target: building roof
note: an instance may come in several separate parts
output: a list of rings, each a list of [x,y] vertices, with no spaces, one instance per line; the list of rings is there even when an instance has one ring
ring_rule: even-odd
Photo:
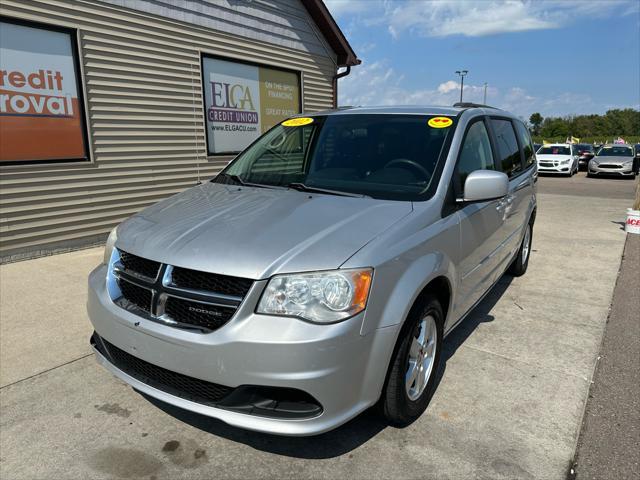
[[[338,66],[352,66],[359,65],[361,61],[356,54],[322,0],[300,0],[307,10],[327,41],[337,55],[337,62]]]

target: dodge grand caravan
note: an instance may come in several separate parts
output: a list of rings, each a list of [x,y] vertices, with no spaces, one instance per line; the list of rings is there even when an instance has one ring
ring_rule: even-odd
[[[286,120],[260,137],[214,178],[141,211],[115,228],[108,238],[103,263],[89,275],[88,312],[95,331],[91,340],[98,362],[135,389],[167,403],[248,429],[286,435],[312,435],[333,429],[375,404],[392,425],[405,426],[421,415],[432,396],[444,339],[505,273],[520,276],[527,270],[536,210],[536,163],[529,131],[521,121],[505,111],[461,103],[455,108],[356,108],[318,113]]]

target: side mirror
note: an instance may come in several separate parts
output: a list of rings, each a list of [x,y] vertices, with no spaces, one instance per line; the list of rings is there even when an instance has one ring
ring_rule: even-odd
[[[509,181],[508,177],[505,173],[489,170],[476,170],[468,175],[465,181],[464,188],[464,198],[459,201],[464,202],[476,202],[492,200],[506,196],[509,190]]]

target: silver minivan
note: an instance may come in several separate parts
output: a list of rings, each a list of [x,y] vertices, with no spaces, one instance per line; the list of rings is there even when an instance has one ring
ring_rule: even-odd
[[[452,108],[427,107],[351,108],[300,116],[282,122],[262,135],[214,178],[139,212],[114,229],[108,239],[103,262],[89,276],[88,312],[95,331],[91,340],[98,362],[134,388],[161,401],[247,429],[286,435],[313,435],[335,428],[375,404],[392,425],[405,426],[422,415],[433,393],[445,338],[506,272],[519,276],[527,271],[536,211],[536,161],[529,132],[520,119],[500,109],[462,103]]]

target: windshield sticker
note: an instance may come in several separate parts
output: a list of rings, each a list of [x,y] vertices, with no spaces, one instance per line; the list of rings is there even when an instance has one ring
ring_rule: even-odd
[[[293,118],[282,122],[281,125],[282,125],[286,127],[294,127],[307,125],[313,123],[314,119],[313,118],[305,117],[302,117],[298,118]]]
[[[428,122],[428,125],[433,128],[445,128],[451,126],[453,122],[451,118],[445,117],[433,117],[435,118],[431,118]]]

